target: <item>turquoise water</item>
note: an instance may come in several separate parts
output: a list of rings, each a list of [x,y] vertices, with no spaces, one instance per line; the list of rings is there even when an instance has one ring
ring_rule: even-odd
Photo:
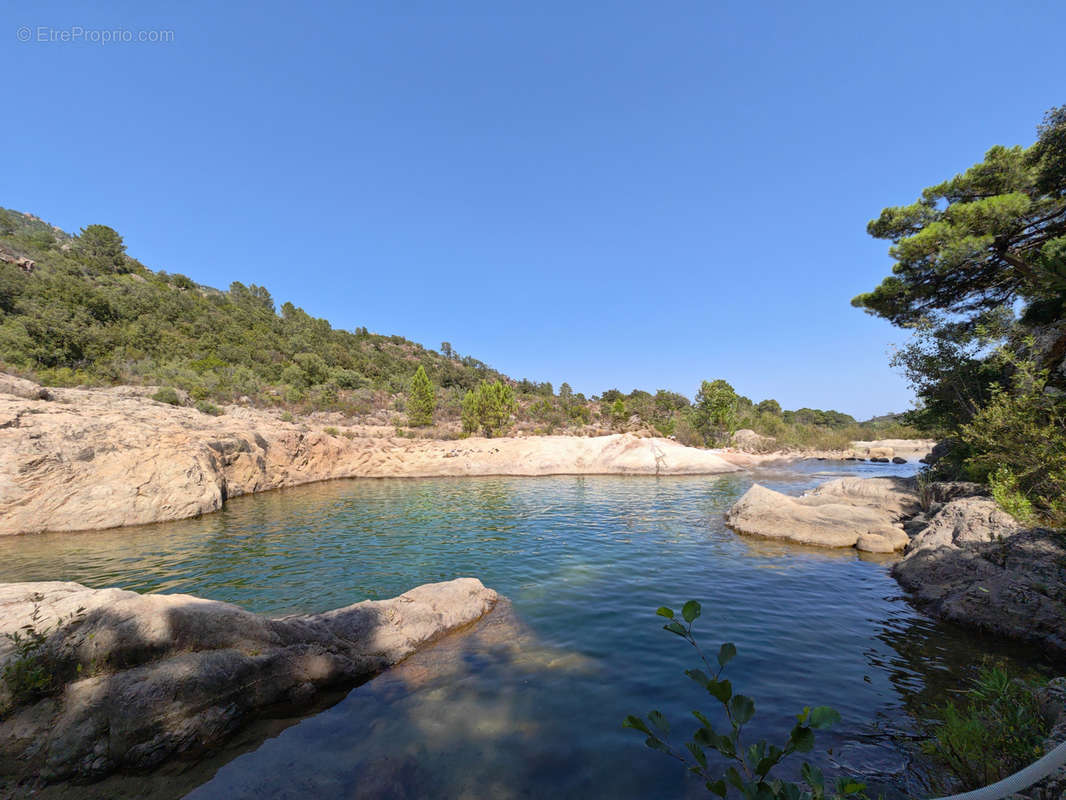
[[[396,594],[421,583],[474,575],[510,599],[486,624],[448,640],[348,694],[340,703],[233,757],[188,796],[192,798],[388,797],[595,798],[698,797],[704,791],[667,758],[644,748],[638,736],[619,727],[623,716],[659,707],[684,734],[690,708],[712,709],[710,701],[682,672],[695,664],[686,644],[662,630],[654,608],[699,598],[705,610],[696,630],[706,645],[733,640],[741,653],[728,670],[737,689],[757,699],[751,734],[778,738],[804,705],[829,704],[843,713],[843,724],[818,742],[822,764],[860,770],[892,796],[907,788],[909,770],[896,742],[912,730],[914,715],[958,687],[963,676],[987,654],[1034,662],[1032,653],[1010,652],[923,617],[906,604],[883,559],[849,551],[812,550],[739,537],[723,526],[722,515],[753,480],[752,475],[716,477],[572,477],[340,481],[236,499],[220,513],[193,520],[108,532],[10,538],[0,541],[0,580],[68,580],[147,591],[195,593],[266,613],[311,612]],[[839,474],[902,474],[914,469],[808,462],[784,471],[758,474],[755,480],[794,494]]]

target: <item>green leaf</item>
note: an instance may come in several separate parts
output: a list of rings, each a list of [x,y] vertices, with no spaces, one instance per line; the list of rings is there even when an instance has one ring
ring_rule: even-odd
[[[797,725],[792,730],[790,736],[789,743],[794,750],[800,752],[809,752],[814,747],[815,741],[815,736],[813,732],[809,727],[802,725]]]
[[[732,696],[732,690],[731,683],[727,680],[718,681],[711,679],[706,686],[708,692],[723,704],[729,701]]]
[[[705,785],[708,790],[709,791],[723,798],[725,798],[728,792],[728,788],[724,780],[720,779],[714,782],[707,782]]]
[[[683,625],[677,621],[673,621],[664,626],[664,630],[674,633],[683,637],[687,636],[687,631]]]
[[[645,745],[652,749],[653,749],[665,752],[670,752],[664,741],[653,735],[647,737],[645,740]]]
[[[740,789],[744,789],[744,782],[736,768],[731,766],[725,771],[725,779],[736,788]]]
[[[717,658],[719,665],[724,668],[737,654],[737,649],[733,643],[725,643],[721,645]]]
[[[697,711],[691,712],[696,719],[706,728],[710,730],[713,728],[708,718],[701,712]]]
[[[825,706],[820,706],[810,710],[809,721],[809,726],[814,729],[825,729],[840,721],[840,715],[835,709]]]
[[[752,699],[743,695],[734,695],[729,702],[734,721],[739,725],[744,725],[752,718],[755,712],[755,705]]]
[[[706,755],[702,748],[696,742],[689,742],[685,744],[687,748],[690,751],[697,762],[701,767],[706,768],[707,766],[707,760]]]
[[[669,735],[670,729],[669,724],[664,715],[659,710],[653,710],[647,715],[650,722],[665,735]]]
[[[651,732],[646,723],[640,718],[632,715],[628,715],[623,722],[623,727],[634,729],[649,735]]]
[[[847,796],[858,794],[867,788],[865,784],[850,778],[840,778],[837,782],[837,792],[842,795]]]
[[[801,768],[801,775],[804,781],[812,790],[819,791],[824,790],[824,778],[820,769],[805,761]]]
[[[682,609],[682,615],[686,622],[690,624],[701,615],[701,607],[700,603],[694,600],[689,600],[684,605]]]
[[[703,671],[696,669],[691,670],[686,670],[685,673],[689,678],[698,683],[706,689],[711,680]]]
[[[658,615],[666,618],[673,619],[675,615],[673,610],[667,607],[663,606],[658,608],[656,612]]]

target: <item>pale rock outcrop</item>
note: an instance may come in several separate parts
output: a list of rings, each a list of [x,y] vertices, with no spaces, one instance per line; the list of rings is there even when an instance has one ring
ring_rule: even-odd
[[[731,437],[732,445],[743,452],[758,453],[765,453],[773,451],[775,449],[777,441],[775,437],[761,435],[750,429],[740,429],[733,433]]]
[[[903,491],[892,479],[842,479],[825,484],[814,493],[801,497],[792,497],[755,484],[736,502],[726,515],[726,523],[737,532],[824,547],[853,547],[868,552],[889,553],[902,549],[910,539],[897,522],[899,515],[895,510],[904,504]],[[868,487],[863,484],[874,480],[883,482]]]
[[[950,500],[930,517],[927,524],[918,532],[907,547],[908,557],[919,550],[943,547],[957,547],[968,544],[977,544],[995,541],[1014,535],[1022,528],[1010,515],[999,509],[991,498],[971,496]]]
[[[855,441],[851,443],[855,455],[861,457],[875,457],[891,459],[898,456],[910,461],[919,461],[927,457],[937,444],[936,440],[930,439],[884,439],[868,441]]]
[[[58,681],[52,697],[13,699],[5,686],[2,701],[9,709],[0,722],[0,772],[8,781],[36,777],[42,782],[94,779],[116,770],[151,768],[176,754],[190,754],[209,749],[234,732],[258,710],[281,703],[306,707],[321,688],[361,682],[445,634],[475,622],[494,607],[498,595],[471,577],[421,586],[390,600],[364,602],[320,614],[266,618],[229,604],[183,595],[144,595],[117,589],[94,590],[75,583],[56,582],[0,584],[0,634],[11,634],[27,624],[50,635],[35,656]],[[10,664],[15,657],[10,639],[0,635],[0,664]]]
[[[97,529],[178,519],[219,510],[228,497],[334,478],[586,474],[713,474],[739,470],[711,451],[686,447],[666,439],[621,434],[599,437],[472,438],[456,442],[355,435],[348,438],[283,420],[274,412],[230,405],[220,417],[151,400],[152,387],[44,390],[24,380],[0,375],[0,534]],[[32,396],[44,391],[55,398],[50,402]]]

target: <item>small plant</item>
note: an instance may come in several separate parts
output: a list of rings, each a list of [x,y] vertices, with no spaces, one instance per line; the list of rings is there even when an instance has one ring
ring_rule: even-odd
[[[989,475],[989,483],[993,498],[999,507],[1023,524],[1033,521],[1035,515],[1032,503],[1019,489],[1017,477],[1007,467],[1001,467]]]
[[[47,644],[49,637],[64,624],[75,621],[84,611],[83,606],[66,618],[61,617],[51,626],[40,627],[40,595],[33,595],[34,604],[29,623],[16,631],[3,634],[13,646],[13,655],[3,667],[2,678],[10,693],[12,706],[23,705],[49,695],[58,688],[57,667],[54,657],[49,654]]]
[[[324,433],[335,437],[340,435],[339,429],[333,426],[328,426],[324,428]]]
[[[173,387],[162,387],[152,395],[152,399],[158,402],[178,406],[182,404],[181,398]]]
[[[433,414],[436,407],[435,390],[422,365],[420,364],[411,382],[406,407],[409,425],[413,427],[423,427],[432,424]]]
[[[196,409],[202,413],[214,416],[220,416],[223,412],[219,407],[206,400],[200,400],[195,404]]]
[[[294,421],[294,417],[292,413],[288,411],[286,411],[281,414],[280,420],[284,422],[290,423]]]
[[[995,782],[1023,768],[1043,755],[1042,744],[1048,732],[1046,724],[1040,714],[1033,686],[1012,678],[1002,666],[986,665],[980,671],[964,703],[946,703],[937,710],[939,720],[923,748],[946,774],[954,778],[958,785],[940,787],[947,791],[976,789]]]
[[[771,777],[772,771],[789,755],[811,751],[814,746],[815,730],[828,728],[840,719],[838,712],[829,707],[803,708],[783,747],[773,746],[762,740],[746,745],[742,742],[743,728],[755,715],[755,703],[751,698],[734,692],[730,681],[721,677],[726,666],[738,653],[733,643],[721,644],[714,666],[709,662],[692,634],[693,623],[701,615],[701,605],[690,599],[682,608],[680,619],[671,608],[659,607],[657,614],[669,620],[664,629],[684,639],[695,649],[707,671],[698,669],[686,670],[686,675],[703,688],[720,704],[728,727],[724,733],[717,731],[709,718],[699,711],[691,712],[700,724],[682,750],[669,743],[670,726],[661,711],[650,711],[646,720],[636,716],[628,716],[622,725],[646,735],[645,744],[676,759],[705,781],[705,788],[724,799],[735,788],[745,800],[822,800],[826,798],[864,798],[865,784],[849,779],[838,779],[835,792],[827,795],[822,771],[806,762],[801,765],[802,785]],[[708,758],[708,750],[717,753],[729,764],[720,775]]]

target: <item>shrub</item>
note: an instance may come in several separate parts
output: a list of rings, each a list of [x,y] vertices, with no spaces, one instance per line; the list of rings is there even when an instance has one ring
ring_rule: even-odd
[[[328,426],[323,429],[325,433],[331,436],[339,436],[340,434],[339,429],[333,426]]]
[[[1027,497],[1019,491],[1017,478],[1007,467],[1001,467],[989,476],[989,484],[993,498],[999,507],[1023,524],[1031,522],[1034,516],[1033,506]]]
[[[467,392],[462,401],[462,418],[463,430],[469,434],[481,430],[485,436],[490,438],[503,432],[517,408],[512,388],[499,381],[491,384],[483,380],[474,391]]]
[[[219,407],[206,400],[200,400],[195,403],[195,408],[202,413],[213,416],[219,416],[224,412]]]
[[[16,706],[32,702],[55,692],[59,685],[58,675],[59,665],[47,645],[50,636],[65,624],[73,622],[80,618],[84,608],[79,608],[67,618],[60,617],[53,626],[40,626],[40,605],[35,601],[29,623],[17,631],[3,634],[12,645],[13,653],[3,668],[2,677],[11,695],[11,705]],[[42,596],[37,595],[33,599],[38,602]]]
[[[959,785],[940,787],[948,791],[976,789],[998,781],[1033,762],[1043,754],[1042,743],[1048,732],[1035,698],[1035,686],[1012,678],[1002,666],[986,665],[980,671],[964,702],[943,704],[936,712],[940,720],[923,749]]]
[[[161,387],[156,393],[152,395],[152,399],[158,402],[164,403],[177,406],[182,404],[180,397],[175,389],[171,387]]]
[[[800,773],[807,788],[770,776],[776,767],[791,754],[812,751],[815,741],[815,730],[828,728],[840,719],[839,713],[828,707],[805,708],[798,716],[783,747],[773,746],[762,740],[748,744],[742,742],[742,729],[755,715],[755,703],[751,698],[734,692],[730,681],[721,677],[726,667],[737,654],[736,646],[729,642],[721,645],[714,665],[705,657],[692,632],[692,625],[702,612],[698,601],[690,600],[683,605],[679,618],[671,608],[660,607],[656,614],[667,619],[664,629],[682,638],[695,649],[706,671],[699,669],[686,670],[685,674],[719,703],[726,725],[724,733],[717,731],[710,719],[699,711],[691,712],[700,724],[682,750],[669,742],[670,726],[661,711],[650,711],[645,720],[631,714],[622,724],[647,736],[645,743],[648,747],[665,753],[684,764],[687,769],[704,780],[707,790],[725,799],[734,788],[742,797],[754,800],[798,800],[826,797],[824,779],[819,769],[804,761]],[[834,797],[865,797],[864,784],[848,779],[839,779]],[[707,752],[715,753],[729,765],[719,773],[720,763],[712,764]]]
[[[436,404],[436,400],[434,388],[421,364],[416,371],[412,379],[406,405],[409,426],[422,427],[431,425]]]
[[[281,421],[290,423],[294,421],[294,417],[292,413],[288,411],[286,411],[281,414]]]

